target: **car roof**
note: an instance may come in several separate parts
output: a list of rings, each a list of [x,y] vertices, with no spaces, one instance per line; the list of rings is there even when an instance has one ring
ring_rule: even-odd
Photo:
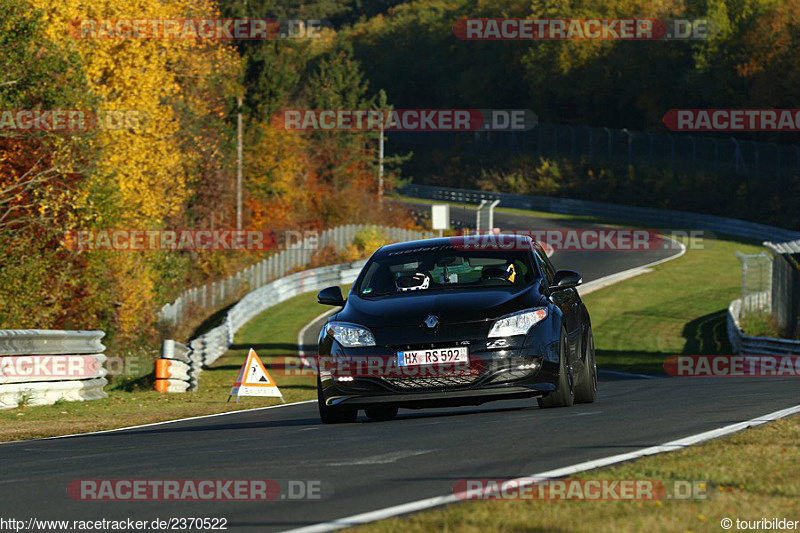
[[[394,243],[383,246],[375,253],[378,255],[401,252],[407,252],[412,250],[425,251],[427,248],[432,250],[439,249],[444,250],[456,247],[467,245],[471,243],[479,243],[492,242],[492,239],[498,236],[494,234],[481,234],[481,235],[442,237],[423,239]],[[533,239],[529,235],[513,234],[502,234],[503,241],[505,245],[512,244],[511,248],[517,250],[525,249],[529,250]],[[498,247],[498,251],[505,248]]]

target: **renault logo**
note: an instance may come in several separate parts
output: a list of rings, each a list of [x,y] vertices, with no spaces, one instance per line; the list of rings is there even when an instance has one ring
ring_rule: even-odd
[[[430,315],[425,319],[424,323],[426,327],[430,329],[434,329],[438,326],[439,322],[439,318],[434,315]]]

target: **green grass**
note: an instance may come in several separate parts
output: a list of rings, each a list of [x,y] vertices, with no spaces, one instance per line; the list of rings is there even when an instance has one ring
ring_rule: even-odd
[[[599,224],[603,223],[614,224],[630,224],[630,221],[624,222],[601,217],[586,215],[572,215],[531,210],[516,208],[508,208],[499,206],[494,209],[494,213],[503,213],[514,214],[558,220],[567,220],[591,222]],[[442,200],[431,200],[402,196],[396,196],[395,198],[405,203],[428,205],[441,204],[448,204],[454,208],[464,208],[475,209],[478,204],[470,203],[450,202]]]
[[[747,313],[740,319],[741,327],[745,334],[753,336],[764,337],[779,337],[790,338],[786,333],[780,330],[776,320],[771,313],[764,311],[752,311]]]
[[[709,248],[702,250],[689,250],[681,257],[654,267],[653,271],[583,297],[591,316],[598,355],[598,365],[606,368],[627,371],[663,373],[663,360],[670,355],[731,354],[731,348],[727,340],[726,325],[726,310],[731,301],[740,295],[741,267],[733,252],[757,253],[761,248],[746,243],[715,240]]]
[[[584,298],[591,314],[598,352],[598,364],[604,368],[641,372],[662,373],[664,360],[668,355],[730,353],[725,331],[725,311],[730,301],[739,295],[740,266],[733,252],[756,253],[760,248],[745,243],[726,241],[712,241],[706,250],[689,250],[683,257],[654,267],[652,272],[588,295]],[[13,440],[99,430],[254,407],[278,404],[278,399],[244,397],[238,402],[226,403],[227,395],[249,348],[253,346],[267,365],[277,356],[296,354],[297,332],[326,308],[315,303],[315,293],[298,296],[269,309],[244,326],[238,333],[233,347],[200,377],[200,390],[182,394],[163,394],[128,383],[106,387],[110,398],[88,402],[63,402],[53,406],[27,406],[0,412],[0,440]],[[314,399],[314,376],[289,377],[273,372],[287,402]]]
[[[620,532],[666,531],[671,532],[724,531],[719,524],[723,518],[757,520],[763,517],[800,520],[800,478],[797,474],[800,463],[800,417],[796,416],[683,450],[644,458],[615,466],[570,476],[574,479],[648,479],[664,481],[667,486],[678,480],[706,482],[707,499],[682,501],[468,501],[412,515],[368,524],[358,530],[381,533],[400,531],[406,532],[453,531],[468,533],[490,531],[533,532]]]
[[[686,480],[707,482],[708,500],[642,502],[497,501],[465,502],[409,516],[372,523],[359,529],[372,532],[483,531],[587,532],[646,531],[721,531],[720,522],[725,517],[751,520],[769,517],[800,519],[800,481],[796,474],[800,465],[800,417],[794,417],[681,451],[646,458],[573,476],[579,479],[653,479],[667,481]],[[598,353],[598,366],[626,371],[662,373],[664,358],[676,354],[730,354],[726,333],[726,312],[729,302],[740,295],[740,264],[733,252],[757,253],[760,248],[747,243],[719,240],[704,250],[689,250],[681,257],[654,267],[653,271],[583,297],[591,314]]]
[[[108,398],[86,402],[61,402],[47,406],[26,406],[0,412],[0,441],[8,441],[96,431],[202,415],[280,404],[280,399],[274,398],[242,397],[238,403],[233,400],[226,402],[231,387],[250,347],[254,348],[267,366],[271,359],[280,355],[296,355],[297,334],[301,328],[325,310],[326,306],[316,304],[316,292],[300,295],[270,308],[253,319],[237,333],[233,348],[215,362],[212,368],[201,373],[199,391],[163,394],[149,389],[139,390],[130,383],[117,387],[107,387]],[[273,371],[275,378],[287,403],[317,398],[314,377],[284,377]]]

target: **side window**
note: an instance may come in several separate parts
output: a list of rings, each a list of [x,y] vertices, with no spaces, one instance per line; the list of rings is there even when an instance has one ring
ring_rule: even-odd
[[[551,277],[555,277],[556,269],[546,254],[542,253],[542,256],[551,274]]]
[[[546,255],[537,243],[534,247],[534,256],[541,271],[542,271],[543,275],[547,282],[551,285],[554,279],[555,271],[552,265]]]

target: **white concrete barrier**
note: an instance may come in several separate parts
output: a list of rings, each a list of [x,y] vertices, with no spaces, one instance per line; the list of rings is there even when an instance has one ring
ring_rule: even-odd
[[[46,405],[61,401],[80,401],[98,399],[107,396],[103,389],[109,383],[105,378],[108,372],[103,366],[107,359],[103,353],[105,346],[100,342],[105,333],[100,331],[32,330],[0,330],[0,409],[14,408],[23,405]]]

